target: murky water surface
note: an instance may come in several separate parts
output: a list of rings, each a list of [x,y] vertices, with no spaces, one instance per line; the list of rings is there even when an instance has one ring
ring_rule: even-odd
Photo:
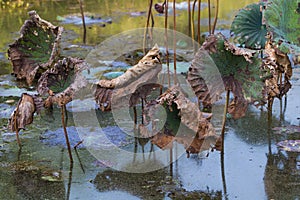
[[[109,37],[127,30],[144,27],[146,21],[147,1],[141,0],[84,0],[87,19],[87,43],[82,45],[82,30],[77,1],[20,1],[0,1],[0,39],[0,130],[1,134],[0,143],[0,199],[187,199],[300,199],[300,177],[299,154],[283,151],[277,148],[276,143],[287,138],[299,137],[295,134],[277,134],[272,128],[293,123],[298,125],[297,117],[285,120],[284,114],[280,115],[280,102],[275,102],[275,110],[272,119],[268,119],[267,111],[261,111],[255,108],[250,108],[246,116],[240,120],[228,122],[225,140],[225,154],[222,158],[219,152],[205,152],[187,158],[180,144],[175,144],[173,150],[166,149],[160,153],[156,153],[159,148],[152,145],[148,139],[134,139],[123,132],[115,123],[111,113],[103,113],[99,111],[92,111],[101,123],[102,130],[88,128],[84,129],[87,136],[101,132],[105,133],[103,140],[108,140],[119,148],[129,152],[139,152],[140,157],[130,156],[120,159],[118,153],[109,151],[102,152],[104,159],[98,160],[81,144],[77,151],[73,151],[74,164],[70,165],[61,125],[59,108],[54,108],[52,115],[41,114],[35,117],[34,123],[28,126],[20,135],[24,147],[19,151],[16,143],[15,134],[7,130],[7,121],[22,92],[34,93],[36,89],[26,87],[23,83],[17,82],[10,74],[12,69],[11,65],[7,60],[6,52],[9,44],[17,38],[19,29],[27,17],[27,11],[35,9],[41,17],[55,24],[63,25],[65,29],[62,45],[64,55],[78,56],[84,58],[94,46]],[[218,26],[219,30],[228,29],[231,21],[239,8],[256,1],[252,0],[227,0],[220,2],[220,18]],[[73,118],[76,114],[86,112],[76,105],[68,104],[68,130],[72,146],[77,144],[80,140]],[[187,15],[184,1],[178,1],[178,31],[187,34]],[[158,165],[159,170],[147,173],[128,173],[116,170],[137,165],[142,162],[146,163],[143,167]],[[217,115],[214,119],[215,128],[219,131],[223,105],[215,105]],[[164,17],[155,14],[155,26],[164,27]],[[116,61],[111,65],[127,69],[123,62]],[[286,111],[300,116],[297,110],[293,113],[293,108],[288,103]],[[165,166],[165,162],[177,157],[171,165]],[[202,15],[207,17],[207,10],[204,3]],[[292,83],[299,84],[298,79],[294,78]],[[116,158],[121,163],[114,163],[112,158]],[[207,19],[203,17],[202,24],[207,23]],[[294,103],[290,104],[298,109],[298,105]],[[203,32],[207,31],[207,27],[203,27]],[[299,77],[299,68],[295,74]],[[295,99],[295,90],[291,97]],[[282,110],[285,111],[283,102]]]

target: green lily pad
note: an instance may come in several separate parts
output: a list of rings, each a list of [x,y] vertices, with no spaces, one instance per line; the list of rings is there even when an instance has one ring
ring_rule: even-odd
[[[255,49],[260,49],[264,48],[266,40],[265,37],[267,33],[267,30],[266,25],[262,23],[262,15],[261,8],[264,4],[262,3],[258,3],[260,4],[251,4],[240,10],[238,14],[235,17],[232,23],[231,28],[231,33],[233,33],[238,42],[248,48]]]

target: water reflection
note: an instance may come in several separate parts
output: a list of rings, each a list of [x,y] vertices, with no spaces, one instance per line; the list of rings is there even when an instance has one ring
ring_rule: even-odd
[[[300,199],[300,189],[299,185],[300,181],[300,154],[293,152],[284,152],[279,150],[275,153],[271,153],[267,155],[267,164],[266,164],[264,180],[266,192],[269,199]]]
[[[162,169],[157,171],[146,173],[138,173],[128,174],[128,173],[111,170],[110,169],[98,174],[93,181],[95,186],[100,192],[115,191],[126,191],[132,195],[138,197],[142,199],[163,199],[167,197],[178,199],[222,199],[222,193],[219,191],[187,191],[181,187],[180,182],[172,177],[168,169]]]

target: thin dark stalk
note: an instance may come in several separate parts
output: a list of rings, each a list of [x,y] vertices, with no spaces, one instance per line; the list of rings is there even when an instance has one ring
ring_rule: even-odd
[[[85,174],[85,170],[80,158],[79,154],[77,150],[78,149],[75,149],[75,153],[80,165],[80,167],[83,173]]]
[[[190,5],[191,5],[190,2],[191,4],[190,0],[186,1],[188,2],[188,36],[191,36],[191,12]]]
[[[226,101],[224,109],[223,117],[222,128],[221,132],[222,144],[222,148],[221,153],[224,153],[224,145],[225,133],[226,117],[228,109],[229,102],[230,90],[227,90],[226,97]]]
[[[267,108],[269,112],[270,110],[272,113],[272,109],[274,98],[270,97],[272,98],[268,99],[268,108]]]
[[[142,112],[142,120],[141,118],[142,122],[140,123],[144,124],[144,100],[145,99],[141,98],[141,102]]]
[[[21,156],[22,152],[22,148],[19,148],[17,156],[17,161],[20,161]]]
[[[218,18],[219,6],[219,0],[216,0],[216,7],[215,5],[216,10],[215,13],[216,11],[215,16],[212,30],[212,34],[214,34],[217,22]]]
[[[171,145],[170,152],[170,175],[172,178],[173,180],[173,147],[172,146],[174,145]]]
[[[177,81],[177,76],[176,72],[177,74],[176,63],[176,10],[175,6],[176,0],[173,0],[173,47],[174,55],[173,53],[174,59],[174,85],[176,85]]]
[[[16,136],[18,145],[21,150],[22,146],[19,136],[19,130],[17,127],[16,132]]]
[[[69,177],[68,181],[67,190],[66,200],[69,200],[70,198],[71,189],[72,181],[73,167],[73,163],[70,164],[69,173]]]
[[[153,29],[155,24],[152,9],[151,12],[151,29],[150,34],[151,44],[151,48],[153,45]]]
[[[78,142],[73,148],[76,150],[79,145],[83,143],[83,140],[82,140]]]
[[[198,41],[198,44],[200,44],[201,34],[200,29],[201,23],[200,25],[201,21],[200,23],[201,15],[201,0],[199,0],[198,3],[198,20],[197,31],[198,39],[197,37]]]
[[[16,137],[19,148],[22,148],[22,146],[19,136],[19,130],[17,122],[18,124],[17,120],[18,122],[17,117],[17,115],[14,115],[13,120],[14,118],[14,128],[16,132]],[[18,113],[19,111],[17,106],[17,109],[15,113]]]
[[[281,126],[283,121],[284,121],[283,109],[283,105],[282,98],[279,99],[280,103],[280,111],[279,124],[280,122],[279,126]]]
[[[166,55],[166,62],[167,66],[168,82],[168,87],[170,87],[171,86],[170,75],[169,57],[168,42],[168,29],[167,31],[168,27],[168,0],[166,0],[165,3],[165,27],[164,25],[165,31],[165,39]]]
[[[71,147],[69,141],[68,135],[66,127],[64,114],[65,112],[66,107],[64,104],[61,108],[61,116],[63,128],[65,137],[68,150],[69,158],[70,158],[70,162],[73,162],[73,159],[71,151]]]
[[[287,108],[287,94],[285,94],[284,103],[284,107],[283,112],[284,116]]]
[[[133,163],[135,163],[137,154],[138,146],[138,140],[136,136],[134,139],[134,150],[133,159]]]
[[[221,152],[221,172],[223,187],[223,191],[224,199],[226,200],[228,199],[227,194],[227,188],[226,184],[225,171],[224,156],[224,152]]]
[[[149,6],[148,11],[146,24],[144,32],[143,48],[143,53],[146,54],[146,48],[145,50],[146,46],[147,37],[149,30],[149,26],[150,22],[151,12],[152,8],[153,0],[150,0],[149,2]]]
[[[85,45],[86,41],[86,27],[84,14],[82,0],[78,0],[80,8],[81,15],[82,19],[83,27],[83,42]]]
[[[191,33],[192,37],[191,35],[193,43],[193,48],[195,52],[195,30],[194,19],[195,9],[195,5],[197,1],[198,0],[194,0],[192,10],[192,17],[191,21],[192,19],[191,24]]]
[[[134,116],[134,123],[136,127],[137,124],[137,111],[136,106],[133,106],[133,110],[134,114],[133,112]]]
[[[213,33],[211,31],[211,7],[210,0],[208,0],[208,22],[209,34]]]
[[[268,127],[267,131],[268,137],[268,147],[269,155],[270,155],[272,154],[271,139],[272,119],[272,110],[267,109],[269,110],[267,112],[268,116]]]

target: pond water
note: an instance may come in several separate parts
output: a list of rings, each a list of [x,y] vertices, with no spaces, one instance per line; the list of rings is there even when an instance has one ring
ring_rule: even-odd
[[[143,0],[84,0],[84,9],[87,16],[87,44],[82,44],[82,29],[79,14],[79,7],[75,1],[66,0],[32,1],[10,1],[0,0],[0,91],[1,95],[0,100],[0,199],[300,199],[300,174],[299,153],[286,152],[276,147],[276,143],[285,139],[299,137],[295,134],[279,134],[272,128],[290,124],[299,125],[299,92],[300,69],[295,67],[295,78],[291,81],[294,87],[285,107],[283,102],[275,101],[273,117],[269,117],[267,111],[251,107],[244,118],[237,120],[229,120],[226,127],[224,158],[218,151],[210,152],[206,151],[188,158],[180,144],[174,144],[173,150],[167,149],[160,154],[156,153],[159,149],[146,139],[135,139],[126,135],[116,124],[111,113],[104,113],[97,110],[93,111],[101,123],[102,130],[86,129],[87,135],[104,131],[107,139],[120,148],[129,152],[138,152],[141,157],[137,158],[133,156],[119,158],[118,152],[108,153],[100,160],[95,158],[88,149],[81,144],[77,150],[73,150],[74,163],[70,164],[61,126],[60,108],[55,108],[50,116],[45,113],[35,116],[34,122],[19,134],[24,148],[19,152],[14,132],[7,130],[7,122],[22,92],[35,93],[35,87],[29,88],[14,79],[11,75],[12,67],[7,58],[6,52],[9,45],[19,36],[18,32],[30,10],[36,10],[41,17],[55,24],[62,25],[65,29],[62,45],[63,54],[85,58],[93,48],[107,38],[127,30],[144,27],[148,2]],[[227,1],[220,1],[220,6],[218,30],[227,30],[237,10],[256,0]],[[73,146],[80,141],[75,121],[78,114],[85,116],[80,108],[70,103],[67,107],[68,113],[68,132]],[[159,170],[146,173],[124,173],[126,167],[113,162],[113,158],[130,166],[144,162],[146,167],[157,165]],[[178,5],[178,31],[187,34],[186,1],[177,1]],[[216,130],[220,130],[223,104],[214,105],[216,115],[213,120]],[[155,26],[164,27],[163,17],[155,14]],[[110,65],[127,69],[123,62],[112,62],[101,70],[105,71]],[[207,23],[207,9],[203,3],[202,24]],[[169,166],[162,162],[167,160],[173,162]],[[208,31],[207,27],[203,26],[203,32]]]

